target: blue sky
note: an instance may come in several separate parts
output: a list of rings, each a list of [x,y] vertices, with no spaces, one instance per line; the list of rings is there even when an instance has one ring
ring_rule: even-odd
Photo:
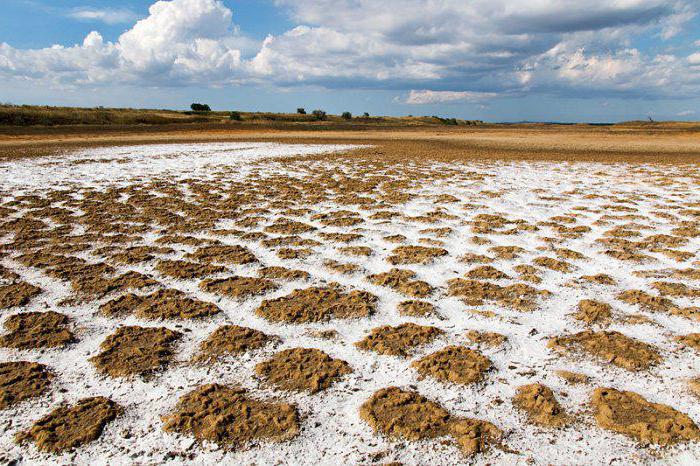
[[[485,0],[461,1],[387,0],[380,2],[365,0],[170,0],[158,2],[151,0],[4,0],[0,6],[0,101],[22,104],[185,108],[193,101],[205,101],[218,109],[293,111],[299,106],[342,112],[401,115],[438,115],[499,121],[615,121],[646,118],[700,121],[700,0],[614,0],[581,2],[570,0]]]

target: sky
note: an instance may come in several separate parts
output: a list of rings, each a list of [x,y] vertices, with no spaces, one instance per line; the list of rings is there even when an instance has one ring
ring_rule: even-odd
[[[196,100],[219,110],[292,112],[299,108],[381,115],[433,115],[491,121],[571,121],[606,122],[653,118],[657,120],[700,120],[700,0],[141,0],[0,0],[0,103],[185,109]]]

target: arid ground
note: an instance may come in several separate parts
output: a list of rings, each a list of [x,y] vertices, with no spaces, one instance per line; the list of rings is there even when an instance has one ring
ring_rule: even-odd
[[[700,454],[700,133],[695,126],[658,124],[603,127],[506,126],[345,129],[195,126],[19,129],[0,133],[0,463],[397,464],[698,464]]]

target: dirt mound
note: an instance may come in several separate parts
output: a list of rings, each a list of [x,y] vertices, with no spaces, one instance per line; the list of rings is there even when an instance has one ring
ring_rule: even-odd
[[[18,443],[33,441],[38,449],[54,453],[70,450],[99,438],[107,424],[112,421],[123,412],[123,408],[111,400],[103,397],[84,398],[72,406],[62,406],[54,410],[46,416],[40,419],[28,430],[17,434],[16,439]]]
[[[199,348],[199,354],[194,358],[199,361],[210,361],[224,356],[231,355],[240,354],[250,350],[254,350],[263,347],[275,339],[260,331],[254,329],[232,325],[225,325],[216,329],[206,340],[202,342]]]
[[[33,398],[41,395],[48,391],[52,376],[45,365],[33,362],[23,361],[16,362],[0,362],[0,410],[8,408],[27,399]]]
[[[168,364],[173,355],[172,346],[183,335],[179,332],[165,328],[129,326],[120,328],[101,343],[102,352],[89,359],[99,371],[112,377],[125,377],[135,375],[142,375],[156,370]]]
[[[401,302],[397,307],[399,314],[408,316],[419,317],[428,317],[437,315],[436,307],[432,304],[424,301],[411,300]]]
[[[498,428],[489,422],[475,419],[453,417],[441,406],[416,392],[403,390],[396,387],[388,387],[375,392],[360,408],[360,417],[376,431],[393,439],[405,439],[411,441],[436,438],[448,435],[452,436],[465,454],[470,455],[485,451],[492,445],[499,442],[503,434]]]
[[[513,405],[526,413],[528,418],[531,423],[547,427],[559,427],[565,425],[568,421],[568,417],[556,399],[552,390],[548,386],[536,383],[518,387],[517,392],[513,399]]]
[[[264,300],[258,308],[256,314],[269,320],[275,322],[303,323],[325,321],[333,318],[346,319],[367,317],[374,313],[377,297],[365,291],[356,290],[348,292],[337,286],[329,286],[327,287],[314,287],[303,289],[298,289],[286,296],[272,300]]]
[[[312,255],[315,251],[309,248],[282,248],[277,251],[277,256],[282,259],[288,260],[295,259],[304,259]]]
[[[436,258],[448,255],[448,251],[442,248],[429,247],[423,246],[401,246],[394,249],[391,255],[386,260],[393,265],[406,264],[427,264],[431,262]]]
[[[187,254],[186,257],[208,264],[215,263],[241,265],[253,263],[257,262],[255,255],[245,247],[238,245],[213,245],[203,247],[198,249],[192,253]]]
[[[23,281],[21,281],[16,283],[0,286],[0,309],[26,305],[31,299],[42,292],[41,288],[32,285]]]
[[[583,281],[594,283],[602,285],[615,285],[616,283],[615,279],[610,276],[606,274],[596,274],[594,275],[584,275],[578,278]]]
[[[30,349],[60,347],[68,344],[74,341],[74,334],[68,329],[69,319],[66,315],[51,311],[46,312],[31,312],[12,315],[5,320],[4,327],[10,332],[0,337],[0,346],[18,349]]]
[[[206,264],[200,264],[192,262],[180,260],[162,260],[157,263],[155,269],[162,274],[177,279],[190,279],[201,278],[226,272],[226,268],[222,266],[217,266]]]
[[[394,268],[388,272],[370,275],[366,278],[375,285],[388,287],[407,295],[418,298],[423,298],[428,296],[432,293],[433,289],[428,283],[420,280],[415,280],[417,274],[410,270]]]
[[[491,347],[497,347],[503,345],[507,341],[507,337],[499,333],[494,332],[471,330],[465,334],[467,338],[477,345],[483,345]]]
[[[572,335],[554,338],[549,341],[548,346],[557,350],[568,349],[580,350],[592,355],[605,362],[611,363],[631,371],[645,370],[659,363],[661,359],[658,349],[651,345],[629,337],[617,331],[594,332],[589,330]]]
[[[316,230],[316,228],[310,225],[301,222],[285,219],[279,219],[274,223],[264,228],[265,232],[276,234],[295,235],[310,232]]]
[[[684,346],[690,347],[694,349],[700,353],[700,333],[691,333],[686,335],[676,337],[675,340]]]
[[[568,273],[573,271],[573,266],[564,261],[559,260],[547,257],[538,257],[533,260],[533,264],[545,268],[555,271],[563,272],[564,273]]]
[[[599,426],[631,437],[643,444],[671,445],[687,441],[695,441],[700,440],[700,431],[691,418],[667,405],[649,402],[639,394],[628,391],[620,391],[610,388],[599,388],[594,391],[591,402],[596,420]]]
[[[493,280],[506,279],[510,278],[508,275],[492,266],[486,265],[478,267],[471,270],[465,274],[465,278],[476,279],[484,279]]]
[[[323,239],[324,241],[342,243],[349,243],[363,238],[362,234],[350,233],[320,233],[319,237]]]
[[[246,299],[252,296],[262,295],[275,290],[280,287],[273,281],[263,278],[234,276],[225,279],[205,280],[200,284],[200,288],[207,292],[226,296],[231,298],[240,299]]]
[[[170,319],[188,319],[208,317],[219,313],[220,309],[214,304],[187,297],[184,293],[173,289],[159,290],[147,296],[141,296],[133,294],[128,294],[112,300],[100,306],[100,312],[106,316],[117,316],[131,313],[141,318],[157,320]]]
[[[400,356],[407,357],[415,348],[429,343],[445,332],[435,327],[418,325],[413,323],[406,323],[395,327],[389,326],[384,326],[373,329],[369,335],[354,345],[363,350],[370,350],[385,355]]]
[[[311,278],[311,275],[307,272],[300,270],[289,269],[284,267],[274,266],[269,267],[265,267],[259,270],[259,274],[261,278],[276,279],[287,280],[291,281],[296,280],[307,280]]]
[[[305,348],[293,348],[276,353],[272,358],[256,365],[255,370],[258,375],[266,381],[281,390],[298,391],[304,391],[314,393],[324,390],[343,376],[352,372],[350,365],[345,361],[338,359],[334,359],[324,352],[317,349]]]
[[[173,413],[163,417],[164,430],[193,436],[200,442],[209,441],[230,449],[242,447],[254,440],[281,442],[296,437],[300,431],[300,422],[298,413],[294,405],[260,400],[249,397],[244,389],[214,384],[204,385],[181,397]]]
[[[448,346],[448,347],[426,356],[412,363],[412,367],[416,369],[422,377],[432,377],[440,381],[456,383],[465,385],[475,383],[482,380],[486,371],[490,369],[492,365],[490,360],[478,352],[461,346]]]
[[[612,308],[609,304],[599,301],[586,299],[579,302],[577,306],[577,312],[573,314],[574,318],[583,322],[589,325],[597,324],[602,325],[606,325],[611,321],[612,315]]]
[[[539,290],[529,285],[520,283],[506,286],[501,286],[493,283],[475,280],[457,278],[448,281],[448,291],[451,296],[460,297],[467,305],[474,306],[482,305],[487,301],[494,301],[501,305],[524,311],[529,311],[533,310],[537,307],[536,298],[539,296],[545,296],[549,294],[548,292]]]
[[[345,255],[353,256],[368,257],[372,255],[374,251],[370,247],[364,246],[349,246],[347,247],[342,247],[338,249],[339,252]]]
[[[575,385],[580,384],[584,384],[590,382],[591,378],[586,375],[581,373],[564,370],[558,370],[554,372],[569,384]]]
[[[12,281],[17,280],[21,277],[18,274],[11,270],[1,265],[0,266],[0,280],[5,280]],[[2,254],[0,254],[0,257],[2,257]]]
[[[359,265],[352,263],[346,263],[330,259],[324,261],[323,265],[327,268],[336,272],[343,274],[352,274],[357,272],[361,270],[361,267]]]
[[[668,310],[674,306],[673,302],[667,298],[652,295],[641,290],[627,290],[618,295],[617,299],[623,302],[640,306],[643,309],[654,312],[668,312]]]

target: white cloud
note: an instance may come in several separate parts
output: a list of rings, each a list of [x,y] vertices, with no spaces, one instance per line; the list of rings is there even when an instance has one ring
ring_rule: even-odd
[[[478,102],[497,97],[496,93],[464,91],[443,91],[421,90],[411,90],[405,100],[405,103],[415,105],[466,102]]]
[[[695,110],[686,110],[677,113],[677,116],[689,116],[693,115],[697,113]]]
[[[128,9],[99,9],[84,7],[86,8],[76,8],[67,13],[66,16],[75,19],[83,21],[96,21],[108,24],[115,24],[130,23],[136,20],[138,16],[136,13]]]

